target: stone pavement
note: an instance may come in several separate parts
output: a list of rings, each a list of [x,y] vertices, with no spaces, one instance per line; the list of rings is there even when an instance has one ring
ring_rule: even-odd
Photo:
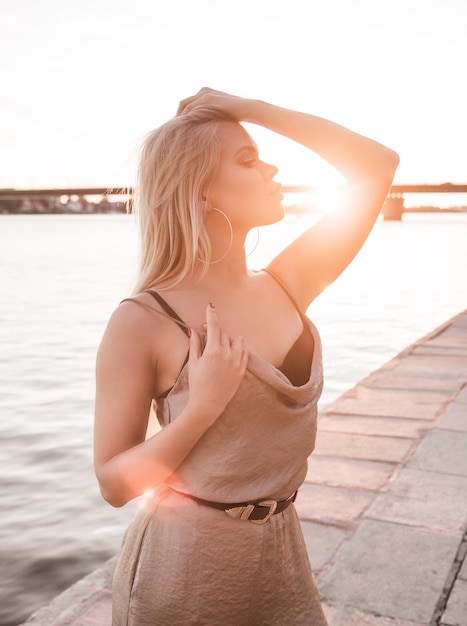
[[[467,314],[466,310],[412,345],[330,405],[320,416],[316,449],[310,459],[308,475],[296,503],[316,579],[330,626],[467,626]],[[110,626],[110,584],[115,558],[56,598],[52,603],[36,612],[26,623],[30,626]]]
[[[331,626],[419,626],[424,625],[467,626],[467,461],[467,310],[417,342],[338,399],[322,413],[319,424],[317,446],[310,459],[308,477],[297,504],[314,571]]]

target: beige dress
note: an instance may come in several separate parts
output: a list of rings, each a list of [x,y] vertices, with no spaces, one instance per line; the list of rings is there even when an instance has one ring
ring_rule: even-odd
[[[309,381],[296,388],[282,372],[263,359],[251,354],[245,376],[236,394],[223,413],[202,437],[169,481],[169,486],[161,490],[136,517],[126,532],[113,583],[113,626],[326,626],[298,518],[293,504],[261,525],[230,517],[224,511],[209,507],[177,493],[170,488],[211,501],[231,503],[268,499],[285,500],[299,488],[307,474],[307,458],[313,450],[316,435],[317,403],[322,387],[321,345],[317,331],[310,321],[303,318],[314,339],[313,357]],[[157,401],[157,417],[162,426],[176,419],[186,403],[188,395],[188,372],[185,364],[175,385],[165,398]]]

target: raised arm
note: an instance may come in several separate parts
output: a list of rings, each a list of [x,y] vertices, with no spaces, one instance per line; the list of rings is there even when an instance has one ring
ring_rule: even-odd
[[[262,119],[265,126],[308,147],[327,161],[343,175],[347,182],[336,208],[274,258],[270,267],[286,284],[304,311],[318,294],[339,276],[359,251],[375,223],[388,192],[399,160],[395,152],[376,142],[329,121],[312,115],[285,110],[274,106],[259,104],[257,116],[250,116],[258,121]]]
[[[285,109],[257,100],[244,99],[204,88],[197,95],[182,102],[178,113],[184,113],[197,106],[210,106],[222,108],[238,121],[251,122],[265,127],[305,146],[320,156],[343,175],[347,182],[337,207],[275,257],[269,268],[281,278],[304,311],[319,293],[339,276],[361,248],[376,220],[389,190],[399,159],[394,151],[372,140],[325,119],[312,115]]]

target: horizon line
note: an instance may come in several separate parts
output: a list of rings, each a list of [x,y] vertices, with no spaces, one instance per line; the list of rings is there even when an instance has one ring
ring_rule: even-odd
[[[73,195],[84,196],[96,195],[101,196],[126,195],[133,195],[133,187],[105,187],[101,186],[97,187],[76,187],[56,187],[34,188],[0,188],[0,198],[40,195],[45,196],[69,196]],[[467,193],[467,184],[446,182],[434,184],[426,183],[416,184],[412,183],[406,184],[395,184],[390,187],[388,191],[388,197],[394,194],[413,193]],[[343,184],[324,184],[320,185],[282,185],[282,191],[285,193],[312,193],[317,191],[342,188]]]

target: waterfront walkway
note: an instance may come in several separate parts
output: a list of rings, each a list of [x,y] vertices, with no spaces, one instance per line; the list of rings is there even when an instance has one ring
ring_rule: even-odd
[[[316,578],[330,626],[467,626],[467,314],[466,310],[412,345],[330,405],[320,416],[316,450],[310,458],[308,476],[296,503]],[[79,582],[36,613],[26,623],[31,626],[110,626],[110,581],[115,558]]]

